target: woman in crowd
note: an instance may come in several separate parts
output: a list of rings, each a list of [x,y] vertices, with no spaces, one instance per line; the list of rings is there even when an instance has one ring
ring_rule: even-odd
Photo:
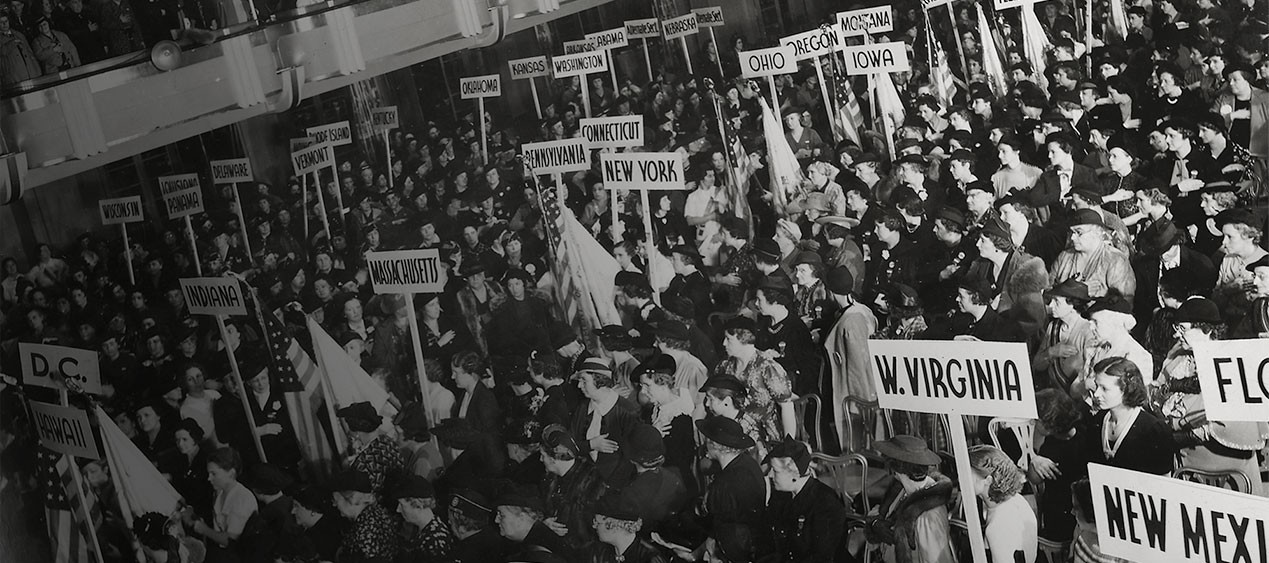
[[[798,432],[792,401],[792,385],[784,369],[766,354],[759,353],[756,346],[756,329],[753,321],[740,316],[728,323],[724,329],[723,347],[727,356],[715,369],[715,377],[729,377],[741,382],[745,387],[744,411],[756,416],[761,423],[758,428],[762,443],[778,442],[778,437]]]
[[[1086,439],[1088,457],[1091,462],[1158,475],[1166,475],[1173,470],[1173,459],[1176,449],[1172,433],[1166,424],[1145,408],[1148,404],[1148,391],[1141,372],[1133,361],[1120,357],[1107,357],[1092,366],[1093,380],[1092,395],[1094,406],[1099,412],[1090,428],[1093,434]]]
[[[182,514],[183,521],[188,528],[206,541],[208,563],[235,563],[243,559],[237,549],[237,541],[244,531],[249,519],[258,512],[257,498],[238,480],[242,467],[242,457],[233,448],[221,448],[208,455],[207,471],[208,479],[215,491],[215,497],[212,510],[212,524],[197,516],[193,509],[186,509]]]
[[[975,495],[984,503],[985,517],[984,537],[991,561],[995,563],[1035,563],[1038,545],[1037,524],[1035,512],[1020,493],[1026,478],[1008,455],[993,446],[976,446],[969,449],[970,465],[972,469]]]

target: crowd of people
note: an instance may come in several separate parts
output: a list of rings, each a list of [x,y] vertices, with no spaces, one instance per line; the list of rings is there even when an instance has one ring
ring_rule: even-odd
[[[135,538],[149,562],[851,561],[879,551],[886,561],[950,562],[963,545],[952,522],[961,515],[949,437],[932,416],[878,409],[867,340],[945,340],[1025,342],[1037,395],[1038,420],[970,420],[970,460],[992,560],[1035,562],[1040,539],[1060,545],[1074,562],[1119,561],[1099,551],[1087,465],[1099,463],[1161,476],[1189,468],[1239,475],[1248,494],[1263,495],[1267,423],[1207,421],[1192,349],[1211,340],[1269,338],[1269,277],[1263,178],[1269,145],[1265,9],[1257,2],[1139,0],[1126,7],[1126,35],[1099,10],[1089,46],[1069,5],[1055,1],[1035,7],[1051,47],[1044,61],[1027,61],[1016,15],[1000,14],[1002,37],[978,37],[969,11],[946,48],[969,63],[945,95],[921,55],[896,79],[908,117],[890,126],[864,124],[857,144],[841,133],[842,91],[825,101],[812,67],[778,79],[776,99],[737,75],[745,38],[697,53],[699,75],[679,74],[670,60],[647,84],[556,81],[538,119],[507,119],[461,107],[457,121],[408,124],[390,134],[390,170],[381,155],[341,152],[338,177],[322,177],[323,198],[296,178],[243,191],[240,211],[232,187],[206,194],[209,211],[192,225],[131,239],[131,249],[89,232],[64,249],[42,243],[30,264],[9,256],[0,265],[0,400],[0,492],[10,546],[45,534],[35,436],[22,401],[46,391],[18,385],[18,342],[99,350],[103,395],[71,402],[97,401],[185,499],[179,514],[140,514],[125,527],[105,460],[79,460],[90,490],[105,508],[98,536],[105,561],[133,560]],[[266,315],[312,355],[306,317],[318,322],[391,397],[391,418],[369,403],[331,405],[349,447],[329,475],[305,457],[287,413]],[[588,88],[593,115],[644,115],[646,150],[681,152],[687,167],[686,191],[653,192],[646,210],[635,197],[605,189],[597,166],[546,187],[518,158],[522,143],[579,136],[579,88]],[[569,317],[558,240],[570,216],[611,253],[616,321],[600,327]],[[371,250],[438,248],[448,280],[443,291],[409,297],[374,294],[364,258]],[[245,279],[259,315],[229,318],[223,334],[209,318],[190,314],[177,280],[200,275]],[[852,453],[873,461],[867,485],[846,492],[821,479],[826,456]],[[994,91],[979,46],[999,40],[1009,61],[1006,91]],[[895,32],[925,49],[918,7],[896,10]],[[409,309],[417,314],[425,374],[417,373]],[[767,174],[787,154],[800,176]],[[830,80],[853,87],[869,112],[864,80]]]

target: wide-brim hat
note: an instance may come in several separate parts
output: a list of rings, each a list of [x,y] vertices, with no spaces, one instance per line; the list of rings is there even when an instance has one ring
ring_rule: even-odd
[[[671,319],[666,319],[653,323],[653,331],[655,336],[662,338],[668,338],[678,340],[687,340],[691,339],[691,334],[690,330],[684,323]]]
[[[1257,260],[1246,265],[1245,269],[1250,272],[1254,272],[1256,268],[1263,267],[1269,267],[1269,254],[1265,254],[1267,255],[1262,256]]]
[[[745,433],[739,422],[732,419],[720,416],[714,416],[705,419],[696,421],[696,426],[703,436],[717,443],[727,447],[739,449],[747,449],[756,445],[753,439]]]
[[[925,441],[919,437],[908,435],[899,435],[887,440],[875,443],[874,447],[879,453],[888,458],[919,465],[937,465],[941,463],[941,458],[934,452],[929,449]]]
[[[812,460],[812,453],[810,447],[805,443],[796,440],[787,434],[783,441],[773,446],[762,462],[766,463],[775,458],[788,458],[792,460],[797,467],[800,474],[805,474]]]
[[[1138,239],[1138,248],[1144,255],[1154,258],[1159,257],[1171,247],[1183,241],[1182,233],[1173,222],[1167,219],[1161,219],[1154,228],[1146,229]]]
[[[1089,292],[1087,285],[1083,282],[1074,278],[1070,278],[1044,291],[1044,297],[1059,296],[1072,300],[1084,302],[1088,302],[1093,299]]]

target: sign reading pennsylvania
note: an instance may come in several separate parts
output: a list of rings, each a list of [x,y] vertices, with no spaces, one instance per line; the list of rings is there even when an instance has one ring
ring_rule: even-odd
[[[333,151],[330,145],[322,144],[316,144],[292,153],[293,172],[299,177],[334,165],[334,158]]]
[[[241,158],[237,159],[217,160],[211,161],[212,180],[214,184],[228,184],[253,181],[253,175],[250,160],[246,158]]]
[[[98,394],[102,393],[98,354],[94,351],[61,346],[27,343],[19,343],[19,357],[22,369],[23,384],[58,389],[64,388],[64,381],[87,393]]]
[[[224,277],[206,277],[202,278],[183,278],[179,280],[187,306],[191,314],[197,314],[239,316],[247,314],[245,304],[239,282],[236,278]]]
[[[939,341],[868,340],[872,371],[880,407],[930,413],[949,413],[995,417],[1036,418],[1036,402],[1026,343]]]
[[[555,57],[551,60],[555,79],[608,71],[607,58],[603,52],[593,51],[589,51]]]
[[[144,221],[144,212],[140,196],[131,196],[120,198],[99,200],[99,209],[103,225],[108,225]]]
[[[387,106],[371,109],[372,127],[375,132],[385,132],[399,127],[399,118],[397,106]]]
[[[550,68],[546,55],[531,57],[508,61],[511,76],[512,80],[529,79],[536,77],[550,77]]]
[[[164,204],[169,218],[180,218],[204,212],[204,206],[201,196],[201,186],[197,174],[183,174],[179,175],[158,177],[159,188],[164,200]]]
[[[30,401],[29,403],[33,418],[32,422],[38,432],[41,443],[49,449],[71,456],[90,459],[100,459],[100,454],[86,412],[75,408]]]
[[[628,39],[646,39],[660,36],[661,32],[661,28],[660,21],[654,18],[649,18],[645,19],[628,20],[624,22]]]
[[[367,266],[375,293],[426,293],[443,291],[446,282],[443,268],[440,263],[439,253],[437,249],[400,250],[398,251],[370,252],[366,254]]]
[[[591,148],[606,148],[639,147],[644,144],[643,114],[636,115],[595,118],[584,118],[580,120],[580,126],[583,137],[586,138]]]
[[[501,94],[501,86],[500,75],[496,74],[489,75],[460,78],[460,93],[462,99],[472,99],[486,97],[499,97]]]
[[[1088,469],[1101,554],[1129,561],[1181,563],[1269,563],[1269,499],[1165,476],[1149,474],[1097,464],[1089,464]]]
[[[1245,421],[1256,422],[1269,421],[1269,347],[1264,339],[1247,339],[1204,342],[1194,345],[1194,359],[1207,419],[1214,421]]]
[[[314,138],[315,142],[319,144],[329,144],[333,146],[340,146],[349,145],[353,143],[350,124],[347,120],[335,123],[307,128],[306,135]]]
[[[683,161],[683,156],[676,152],[656,153],[612,153],[601,155],[602,177],[605,189],[662,190],[681,190],[686,188]]]
[[[590,168],[590,152],[585,138],[573,138],[564,140],[533,143],[526,143],[522,145],[522,155],[524,163],[531,169],[534,175],[583,171]]]

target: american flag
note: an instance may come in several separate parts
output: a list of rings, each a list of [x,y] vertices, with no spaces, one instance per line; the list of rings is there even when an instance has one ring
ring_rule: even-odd
[[[711,96],[715,113],[722,129],[724,149],[723,153],[727,160],[729,171],[727,182],[730,191],[729,195],[730,207],[737,216],[752,225],[752,216],[747,197],[748,187],[748,181],[753,169],[748,165],[748,156],[731,119],[726,115],[716,94]]]
[[[931,57],[934,66],[930,69],[935,90],[935,94],[944,108],[952,107],[956,87],[955,80],[947,60],[947,55],[933,31],[927,14],[925,25]]]
[[[48,533],[55,552],[54,563],[79,563],[99,560],[94,554],[95,539],[91,534],[95,527],[90,527],[83,515],[90,514],[94,524],[101,524],[101,511],[91,493],[81,498],[80,491],[83,485],[70,457],[41,447],[38,456],[42,482],[45,492],[45,502]]]
[[[846,72],[845,61],[835,52],[830,57],[832,63],[831,67],[834,103],[841,129],[857,145],[861,144],[859,133],[860,126],[865,122],[860,105],[851,83],[851,79]]]
[[[564,321],[578,329],[583,342],[593,349],[599,343],[594,329],[620,321],[612,302],[612,280],[618,268],[615,261],[578,221],[570,210],[564,207],[558,189],[541,191],[543,212],[549,244],[555,250],[553,266],[560,307],[564,312]]]
[[[328,423],[322,424],[328,417],[318,367],[309,355],[289,333],[281,319],[273,312],[264,310],[258,296],[251,290],[253,301],[257,304],[255,310],[265,335],[270,370],[275,382],[284,393],[288,413],[294,428],[301,453],[314,477],[327,477],[333,469],[336,450],[333,444],[333,433]]]
[[[558,304],[562,311],[565,322],[572,325],[577,317],[577,293],[581,289],[573,284],[567,253],[564,247],[562,234],[564,226],[562,210],[563,186],[553,188],[539,189],[544,225],[544,229],[549,247],[554,251],[553,272],[555,279]]]

